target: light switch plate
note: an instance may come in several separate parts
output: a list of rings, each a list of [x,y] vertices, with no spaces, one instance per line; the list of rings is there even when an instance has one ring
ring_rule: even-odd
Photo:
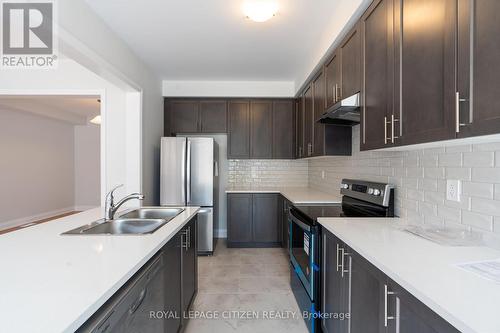
[[[460,202],[461,186],[461,181],[459,180],[447,180],[447,187],[446,196],[447,200],[451,201]]]

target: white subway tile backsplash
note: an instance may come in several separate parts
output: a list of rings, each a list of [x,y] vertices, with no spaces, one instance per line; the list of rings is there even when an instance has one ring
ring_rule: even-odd
[[[496,183],[500,183],[500,168],[473,168],[472,171],[472,181],[477,182]]]
[[[493,184],[485,183],[467,182],[463,182],[462,189],[462,193],[473,197],[479,197],[483,198],[492,199],[494,198],[494,186]]]
[[[461,210],[456,208],[452,208],[441,205],[437,207],[438,215],[438,216],[446,221],[460,222],[461,220]]]
[[[473,151],[500,151],[500,142],[490,142],[492,143],[487,143],[477,144],[473,145]]]
[[[229,160],[228,169],[228,185],[232,186],[258,184],[264,187],[278,187],[283,186],[300,187],[304,187],[308,186],[309,171],[308,162],[301,160]],[[320,170],[316,177],[321,178]]]
[[[462,154],[460,153],[455,153],[451,154],[443,154],[439,155],[438,160],[438,165],[442,167],[458,167],[462,166]]]
[[[463,165],[467,167],[493,167],[495,162],[495,153],[493,152],[475,152],[473,153],[464,153],[463,156]]]
[[[467,211],[462,211],[462,223],[472,227],[480,229],[489,231],[493,231],[493,217],[485,214],[483,214]]]
[[[475,212],[481,213],[489,215],[500,216],[500,202],[495,200],[486,199],[473,197],[472,199],[471,197],[471,210]]]
[[[309,160],[309,186],[333,193],[338,193],[338,187],[342,178],[355,178],[393,183],[396,187],[396,214],[414,223],[444,223],[448,225],[468,227],[474,229],[500,232],[500,143],[492,143],[433,148],[420,150],[379,152],[380,151],[359,152],[359,125],[353,128],[353,157],[328,157]],[[460,202],[446,201],[446,179],[457,179],[462,181],[462,193]],[[327,179],[321,179],[321,170],[327,170]]]
[[[448,167],[450,168],[446,168],[446,173],[445,171],[446,179],[450,179],[461,180],[466,181],[471,180],[471,169],[469,168],[464,168]]]

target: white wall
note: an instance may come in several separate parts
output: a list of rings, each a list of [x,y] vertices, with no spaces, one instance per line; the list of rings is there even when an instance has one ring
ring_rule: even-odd
[[[100,178],[100,126],[89,123],[87,126],[74,126],[74,202],[75,210],[85,210],[94,207],[98,207],[100,204],[101,185]]]
[[[295,93],[295,84],[291,81],[173,81],[163,80],[163,96],[170,97],[294,97]]]
[[[136,192],[141,190],[132,185],[138,182],[127,181],[127,146],[126,142],[127,134],[126,99],[127,95],[125,91],[103,79],[72,60],[66,59],[60,61],[57,69],[48,71],[32,71],[28,70],[18,71],[3,71],[0,77],[0,93],[9,93],[9,91],[22,91],[28,94],[35,92],[39,94],[43,93],[50,94],[76,94],[80,93],[95,94],[97,90],[103,93],[102,102],[104,109],[104,122],[105,162],[104,170],[105,178],[101,180],[108,189],[117,184],[127,185],[119,191],[118,196],[123,195],[128,192]],[[101,200],[104,195],[101,191]]]
[[[59,23],[59,41],[60,51],[107,80],[120,87],[126,89],[122,84],[127,84],[135,90],[142,91],[142,190],[146,196],[145,204],[159,204],[159,166],[160,138],[163,133],[163,100],[161,90],[161,81],[130,49],[91,9],[84,0],[72,0],[70,1],[58,1]],[[108,186],[113,186],[110,182]]]
[[[18,219],[24,218],[23,222],[44,218],[68,211],[73,209],[74,203],[74,141],[73,128],[70,124],[24,112],[0,109],[0,228],[6,227],[17,224]],[[5,223],[9,221],[9,226]]]

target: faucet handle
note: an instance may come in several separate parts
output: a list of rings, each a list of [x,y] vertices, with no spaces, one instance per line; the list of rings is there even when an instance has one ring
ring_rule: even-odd
[[[114,192],[119,188],[123,187],[124,185],[125,184],[120,184],[118,185],[117,185],[111,189],[108,193],[108,195],[113,195]]]

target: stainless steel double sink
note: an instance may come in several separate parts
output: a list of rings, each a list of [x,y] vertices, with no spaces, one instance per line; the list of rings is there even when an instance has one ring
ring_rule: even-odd
[[[99,220],[82,226],[63,233],[63,235],[126,235],[149,234],[153,233],[185,210],[181,208],[155,207],[143,207],[124,213],[117,218],[112,220]]]

